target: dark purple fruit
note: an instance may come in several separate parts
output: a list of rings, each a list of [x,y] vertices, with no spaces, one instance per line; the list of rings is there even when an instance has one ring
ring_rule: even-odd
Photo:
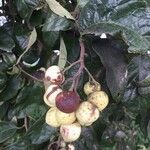
[[[76,111],[79,106],[80,102],[80,98],[78,94],[72,91],[66,91],[59,93],[56,98],[56,107],[61,111],[67,113],[71,113],[75,111]]]

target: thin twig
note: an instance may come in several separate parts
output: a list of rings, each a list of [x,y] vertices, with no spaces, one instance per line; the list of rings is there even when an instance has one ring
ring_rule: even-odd
[[[79,59],[78,61],[76,61],[64,69],[63,72],[64,73],[75,65],[81,62],[80,61]]]
[[[80,76],[83,70],[85,65],[84,64],[84,58],[85,52],[85,48],[84,44],[82,40],[80,40],[80,59],[79,57],[80,66],[77,73],[73,76],[73,82],[71,86],[70,91],[74,90],[75,92],[79,81]]]
[[[28,127],[28,118],[29,117],[25,116],[24,121],[24,126],[27,133]]]
[[[37,78],[28,73],[19,66],[21,65],[17,65],[20,71],[24,73],[26,75],[30,77],[30,78],[39,82],[43,82],[44,81],[40,80]]]
[[[89,76],[92,80],[92,81],[96,83],[96,81],[93,77],[92,75],[86,67],[84,66],[85,71],[87,72]]]

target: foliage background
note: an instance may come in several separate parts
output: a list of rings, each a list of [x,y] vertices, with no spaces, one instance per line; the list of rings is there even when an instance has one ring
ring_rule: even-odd
[[[101,113],[101,117],[90,127],[83,128],[82,134],[79,140],[73,143],[77,150],[102,150],[138,150],[150,149],[150,53],[150,0],[73,0],[69,1],[67,0],[59,1],[63,8],[56,9],[57,4],[52,7],[52,1],[48,0],[2,0],[2,3],[0,15],[6,18],[7,22],[0,27],[0,149],[17,150],[36,150],[47,149],[50,143],[57,140],[58,132],[55,128],[52,128],[45,123],[44,116],[48,108],[43,101],[43,95],[45,91],[43,81],[43,71],[40,70],[41,67],[48,68],[48,66],[59,63],[60,67],[67,66],[78,59],[80,52],[79,37],[81,36],[84,41],[86,48],[85,64],[96,80],[102,84],[102,89],[106,91],[110,98],[109,106]],[[80,81],[78,87],[78,91],[82,99],[87,100],[83,92],[83,85],[89,79],[85,71],[80,75]],[[76,65],[65,74],[66,79],[71,78],[77,71],[80,65]],[[107,39],[100,39],[101,33],[107,33]],[[63,86],[64,90],[68,89],[71,84],[65,83]],[[54,50],[60,50],[60,57],[56,54]],[[57,144],[52,147],[56,148]]]

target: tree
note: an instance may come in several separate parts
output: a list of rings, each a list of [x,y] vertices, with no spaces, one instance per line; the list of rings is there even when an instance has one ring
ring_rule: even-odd
[[[82,127],[82,133],[79,139],[72,143],[77,150],[90,150],[94,149],[98,150],[127,149],[131,150],[138,149],[144,150],[150,148],[150,88],[150,4],[149,0],[120,0],[116,1],[112,0],[72,0],[68,1],[42,0],[2,0],[1,10],[0,15],[7,21],[1,25],[0,30],[0,149],[17,150],[25,150],[58,149],[60,145],[59,133],[57,129],[50,126],[45,123],[45,114],[49,108],[43,101],[43,96],[45,92],[44,75],[44,68],[46,69],[52,65],[57,65],[64,71],[65,81],[62,86],[63,90],[73,90],[77,92],[82,100],[88,99],[83,91],[84,84],[89,80],[100,82],[102,88],[109,96],[109,105],[101,112],[98,120],[89,127]]]

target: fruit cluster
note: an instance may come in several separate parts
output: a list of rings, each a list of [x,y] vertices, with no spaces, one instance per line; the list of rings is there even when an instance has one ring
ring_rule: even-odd
[[[101,91],[101,87],[99,83],[97,82],[93,84],[91,82],[87,82],[84,86],[84,91],[87,96],[87,101],[81,102],[79,95],[75,92],[71,91],[63,91],[60,87],[60,85],[64,82],[65,78],[60,69],[58,66],[52,66],[47,69],[47,70],[45,74],[45,80],[50,83],[50,84],[46,91],[44,95],[44,101],[47,105],[51,107],[48,111],[46,115],[46,123],[51,126],[56,127],[60,127],[60,133],[65,142],[70,142],[74,141],[78,139],[81,133],[81,126],[89,126],[99,118],[100,112],[98,111],[102,111],[108,104],[109,99],[108,98],[107,94],[105,92]]]

